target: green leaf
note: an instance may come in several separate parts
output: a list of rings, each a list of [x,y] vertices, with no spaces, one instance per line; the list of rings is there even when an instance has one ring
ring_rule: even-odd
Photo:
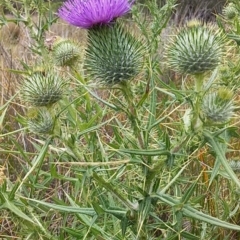
[[[52,137],[51,137],[49,138],[48,138],[44,145],[39,153],[39,155],[33,160],[33,164],[32,166],[25,176],[22,180],[15,192],[16,192],[20,189],[23,184],[27,179],[31,173],[35,170],[35,168],[39,165],[41,166],[47,152],[48,148],[49,145],[52,140]]]
[[[10,201],[14,199],[16,191],[18,188],[20,183],[18,182],[16,182],[11,190],[11,191],[8,196],[8,198]]]
[[[129,227],[129,221],[127,216],[126,216],[122,218],[121,220],[121,224],[122,234],[124,238],[127,230],[128,225]]]
[[[81,230],[72,229],[67,227],[63,227],[63,230],[69,234],[70,235],[77,238],[78,239],[83,239],[83,231]]]
[[[217,157],[215,162],[214,165],[214,166],[211,172],[211,176],[209,182],[209,186],[211,185],[213,181],[216,177],[217,176],[221,165],[221,161],[218,160],[218,157]]]
[[[223,221],[219,219],[206,214],[195,209],[189,206],[185,206],[187,207],[183,208],[183,214],[186,216],[202,221],[206,222],[212,225],[218,226],[224,228],[240,231],[240,226],[238,225],[232,224],[225,221]]]
[[[87,215],[91,216],[96,215],[96,213],[93,208],[84,208],[68,206],[59,205],[51,203],[49,203],[44,201],[28,198],[23,198],[28,200],[34,202],[47,207],[51,209],[59,210],[59,211],[63,212],[78,213]]]
[[[221,145],[216,138],[211,135],[212,134],[204,130],[204,135],[206,139],[206,140],[212,147],[214,151],[217,156],[217,158],[221,163],[231,179],[235,182],[238,187],[240,188],[240,182],[238,178],[230,166],[226,158]]]
[[[100,237],[99,235],[101,234],[104,238],[106,240],[111,240],[110,236],[104,231],[102,227],[100,227],[96,224],[94,223],[97,217],[95,212],[95,214],[94,214],[96,218],[91,219],[88,217],[80,213],[78,213],[78,217],[88,226],[95,236]],[[66,193],[65,193],[70,203],[73,207],[78,207],[78,206],[70,196]]]
[[[184,232],[181,232],[180,236],[181,234],[181,238],[182,237],[188,240],[200,240],[200,237],[198,237],[186,231],[182,231]]]
[[[194,219],[208,223],[212,225],[218,226],[224,228],[240,231],[240,226],[238,225],[237,225],[223,221],[219,219],[206,214],[200,211],[195,209],[192,207],[185,204],[182,204],[181,209],[178,210],[181,211],[182,211],[183,215]],[[171,196],[170,195],[157,193],[150,196],[153,197],[155,197],[159,199],[163,202],[173,207],[180,204],[180,202],[181,201],[177,200]]]
[[[100,185],[106,189],[106,190],[110,192],[116,197],[126,206],[131,209],[135,210],[138,209],[138,204],[135,204],[131,202],[125,197],[123,193],[121,193],[117,187],[112,185],[111,183],[107,182],[100,176],[95,173],[97,172],[93,172],[93,177],[98,183]]]
[[[134,155],[150,156],[166,155],[170,155],[172,154],[168,151],[164,149],[118,149],[116,150],[123,153],[136,154]]]
[[[190,199],[193,194],[194,191],[197,184],[197,182],[194,182],[191,186],[191,188],[190,186],[182,197],[181,202],[182,203],[187,203],[189,199]]]
[[[137,233],[137,237],[139,236],[143,226],[144,226],[144,223],[146,219],[149,215],[149,214],[151,207],[151,201],[152,201],[151,197],[148,196],[142,200],[139,205],[139,209],[138,214],[139,212],[138,220],[138,224],[137,228],[138,232]]]
[[[126,217],[126,215],[127,211],[125,210],[114,207],[115,208],[104,209],[105,212],[110,214],[114,216],[120,220],[121,220]]]
[[[207,82],[204,86],[204,89],[206,93],[211,87],[217,76],[218,72],[218,68],[216,68],[213,72],[211,76]]]
[[[104,210],[98,203],[93,202],[92,205],[97,214],[100,215],[106,212]]]
[[[89,89],[85,86],[83,85],[84,88],[95,98],[101,102],[105,105],[111,108],[112,109],[117,111],[118,109],[118,107],[108,102],[101,98],[95,93]]]
[[[23,212],[17,207],[15,206],[13,202],[9,201],[8,196],[6,196],[6,195],[2,193],[1,195],[4,196],[4,201],[5,199],[4,203],[0,206],[0,210],[1,208],[5,208],[9,210],[21,218],[28,221],[29,222],[33,223],[34,224],[36,223]]]

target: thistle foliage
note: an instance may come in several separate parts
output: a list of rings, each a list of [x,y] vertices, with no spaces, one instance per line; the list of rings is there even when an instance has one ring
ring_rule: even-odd
[[[216,68],[220,62],[222,54],[223,42],[223,38],[219,31],[215,31],[210,27],[203,25],[199,23],[191,24],[180,29],[176,36],[172,38],[167,50],[166,56],[168,65],[178,72],[187,74],[191,74],[195,75],[204,73],[208,71]]]
[[[92,78],[97,79],[103,81],[107,83],[114,84],[129,80],[135,77],[140,72],[142,65],[143,50],[143,46],[141,42],[133,37],[130,33],[126,32],[121,25],[117,24],[111,26],[104,26],[100,28],[91,29],[88,33],[88,46],[86,50],[86,63],[85,65],[89,74]]]
[[[36,73],[32,75],[28,77],[27,77],[23,83],[21,90],[21,95],[24,101],[31,105],[32,106],[39,107],[46,106],[50,106],[58,101],[63,97],[64,89],[63,89],[66,84],[63,80],[62,78],[57,75],[54,75],[50,73],[45,74],[41,73]]]

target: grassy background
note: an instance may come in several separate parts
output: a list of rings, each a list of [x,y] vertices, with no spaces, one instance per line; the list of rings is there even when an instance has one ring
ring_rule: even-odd
[[[239,226],[239,190],[222,168],[214,175],[216,154],[209,144],[202,145],[202,140],[198,135],[185,143],[182,118],[188,105],[185,96],[192,97],[190,92],[192,79],[186,78],[164,68],[163,57],[165,43],[176,25],[180,25],[192,17],[202,18],[207,21],[214,21],[214,13],[220,13],[225,1],[186,1],[181,1],[173,10],[170,1],[156,1],[156,5],[149,1],[139,1],[133,16],[125,19],[127,26],[136,36],[144,38],[149,45],[145,67],[138,77],[131,82],[131,89],[134,97],[131,103],[124,97],[121,89],[117,88],[109,89],[88,80],[82,69],[82,63],[78,67],[78,72],[70,68],[55,68],[64,78],[71,79],[64,98],[50,110],[54,116],[59,116],[56,123],[54,135],[41,136],[28,131],[26,121],[29,115],[29,106],[24,103],[19,96],[18,91],[26,76],[36,72],[48,71],[52,45],[56,37],[69,38],[77,42],[85,53],[87,31],[72,27],[51,15],[56,9],[58,5],[40,1],[27,10],[21,7],[17,9],[9,1],[5,2],[4,14],[1,19],[0,42],[0,70],[1,112],[0,125],[1,129],[0,144],[0,201],[1,209],[0,218],[1,224],[0,239],[196,239],[240,239],[239,230],[215,226],[214,221],[222,220]],[[238,117],[230,123],[230,130],[221,136],[221,148],[226,151],[228,160],[239,159]],[[230,52],[224,67],[229,67],[226,63],[231,62],[231,72],[236,80],[238,75],[238,50]],[[188,206],[214,217],[210,224],[186,213]],[[137,108],[139,124],[139,133],[133,129],[126,109]],[[168,157],[158,149],[163,149],[178,154]],[[236,87],[236,81],[229,82],[227,77],[227,83],[232,87]],[[185,146],[181,151],[177,151],[182,140]],[[150,150],[142,153],[141,149]],[[25,2],[18,1],[19,6]],[[168,9],[164,3],[169,3]]]

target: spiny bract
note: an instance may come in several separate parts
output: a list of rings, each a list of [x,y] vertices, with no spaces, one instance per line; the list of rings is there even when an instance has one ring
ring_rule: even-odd
[[[39,109],[38,110],[36,116],[33,118],[28,120],[28,126],[30,131],[34,133],[41,134],[47,134],[52,132],[54,123],[53,119],[50,113],[47,109],[43,108]]]
[[[88,33],[88,45],[86,51],[86,60],[85,64],[88,73],[92,78],[100,80],[107,83],[114,84],[129,80],[135,77],[140,72],[142,64],[143,50],[143,45],[140,41],[136,39],[129,33],[125,31],[121,25],[116,24],[110,27],[104,26],[100,28],[92,29]]]
[[[73,42],[69,40],[58,40],[60,41],[56,41],[53,45],[53,62],[58,66],[74,66],[79,62],[80,62],[81,57],[81,53],[80,48],[78,45]]]
[[[40,73],[36,73],[26,78],[22,85],[21,90],[21,96],[25,102],[29,103],[32,106],[39,107],[46,106],[50,106],[60,100],[63,96],[64,89],[63,89],[66,84],[66,82],[64,82],[62,78],[57,75],[53,75],[52,73],[48,73],[44,74]]]
[[[238,11],[235,4],[233,3],[229,3],[225,8],[224,6],[222,13],[223,11],[223,14],[226,18],[230,20],[235,18],[238,14]]]
[[[167,62],[169,66],[178,72],[186,74],[190,74],[195,75],[204,73],[208,71],[216,68],[220,62],[222,54],[223,42],[224,37],[222,37],[219,31],[214,31],[212,27],[206,25],[200,24],[198,20],[196,24],[189,24],[181,29],[179,31],[177,35],[173,37],[170,44],[167,48],[166,57]]]
[[[218,91],[210,93],[205,96],[204,96],[202,109],[204,114],[207,119],[213,122],[220,123],[228,122],[233,115],[233,112],[235,108],[233,102],[233,94],[231,90],[224,88],[220,88]]]

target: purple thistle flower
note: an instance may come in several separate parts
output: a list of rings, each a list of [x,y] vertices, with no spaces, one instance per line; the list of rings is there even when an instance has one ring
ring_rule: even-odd
[[[129,11],[134,0],[67,0],[58,11],[58,16],[70,24],[76,26],[88,29],[96,25],[104,25],[108,24],[114,20],[114,19],[123,15]]]

